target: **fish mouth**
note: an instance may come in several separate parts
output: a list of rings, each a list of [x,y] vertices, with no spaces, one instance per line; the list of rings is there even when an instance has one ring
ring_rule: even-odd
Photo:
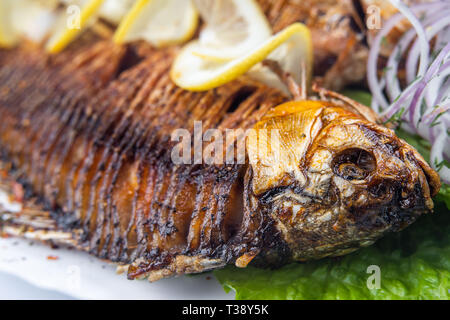
[[[361,231],[370,232],[400,231],[411,224],[416,221],[418,217],[432,211],[432,206],[430,206],[419,183],[415,183],[413,189],[409,191],[398,181],[379,181],[375,179],[368,187],[369,200],[366,205],[349,207],[348,212],[350,218]]]
[[[392,131],[374,124],[364,124],[358,126],[370,143],[365,146],[347,148],[336,152],[332,162],[332,169],[335,176],[333,189],[348,215],[348,219],[360,228],[362,232],[370,232],[399,231],[412,223],[421,215],[432,211],[433,207],[432,197],[437,194],[440,187],[440,180],[438,175],[414,148],[396,136]],[[348,193],[348,188],[354,191]]]
[[[391,232],[399,232],[415,222],[420,216],[431,213],[433,209],[433,202],[429,193],[429,186],[422,173],[415,182],[390,179],[385,179],[373,178],[364,188],[364,194],[367,199],[366,203],[360,203],[356,205],[349,204],[347,211],[347,223],[352,224],[362,238],[368,237],[376,240]]]
[[[433,180],[425,173],[426,169],[409,153],[409,146],[405,146],[404,155],[399,157],[401,164],[397,172],[393,174],[392,167],[386,169],[385,164],[377,158],[376,168],[370,166],[372,171],[359,170],[362,172],[350,171],[350,173],[358,175],[362,180],[352,185],[356,190],[350,197],[343,195],[341,189],[336,191],[341,202],[347,209],[348,218],[361,232],[366,233],[382,234],[388,231],[398,232],[411,224],[421,215],[432,212],[433,206],[432,196],[433,192]],[[346,181],[352,180],[347,177]]]

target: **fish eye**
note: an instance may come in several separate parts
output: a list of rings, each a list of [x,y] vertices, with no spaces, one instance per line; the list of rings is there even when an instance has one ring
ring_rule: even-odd
[[[375,170],[376,166],[376,162],[375,158],[373,154],[363,149],[357,148],[350,148],[342,151],[337,154],[334,158],[332,167],[335,174],[347,180],[361,180],[366,178],[371,172]]]

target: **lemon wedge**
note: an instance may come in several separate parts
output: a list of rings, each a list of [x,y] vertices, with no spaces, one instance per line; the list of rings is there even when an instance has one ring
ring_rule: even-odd
[[[18,40],[18,35],[14,29],[13,29],[11,17],[12,8],[14,0],[2,0],[0,3],[0,47],[7,48],[14,46]]]
[[[304,25],[300,23],[294,23],[280,32],[259,44],[252,50],[238,58],[227,61],[223,61],[209,58],[198,54],[198,50],[201,45],[198,40],[193,41],[185,46],[181,51],[173,63],[170,75],[172,80],[179,86],[190,91],[200,91],[212,89],[233,80],[251,70],[250,74],[262,81],[272,85],[282,87],[283,84],[266,68],[261,66],[251,69],[266,58],[275,59],[285,71],[290,73],[300,83],[302,71],[302,66],[305,66],[307,78],[311,73],[311,68],[313,56],[311,35],[308,28]]]
[[[50,32],[53,25],[56,20],[57,16],[51,3],[47,1],[17,0],[14,3],[14,7],[11,14],[12,26],[17,33],[35,42],[41,42]]]
[[[238,58],[251,51],[257,46],[269,38],[272,34],[271,28],[264,14],[255,0],[193,0],[196,6],[206,23],[206,27],[202,30],[194,53],[199,56],[219,62]]]
[[[53,10],[57,8],[60,3],[60,0],[30,0],[33,2],[45,8]]]
[[[66,12],[61,16],[61,20],[56,25],[55,31],[47,43],[46,48],[47,52],[52,53],[57,53],[64,49],[68,44],[76,38],[79,34],[96,16],[102,5],[104,0],[86,0],[84,1],[72,1],[73,5],[68,7]]]
[[[121,22],[114,36],[115,43],[123,43],[136,40],[145,40],[158,47],[185,42],[191,38],[195,32],[198,24],[198,13],[191,0],[138,0],[129,12]]]
[[[104,1],[98,12],[98,16],[104,19],[110,23],[114,25],[118,25],[122,19],[131,8],[136,0],[104,0]],[[77,5],[81,6],[86,3],[86,0],[38,0],[36,1],[55,2],[53,1],[60,2],[67,6],[70,5]]]
[[[135,1],[136,0],[105,0],[105,1],[101,8],[99,12],[100,17],[117,26],[127,13],[132,7]]]
[[[5,47],[15,46],[22,36],[36,42],[42,41],[45,36],[47,36],[56,17],[56,16],[52,9],[46,1],[28,0],[0,0],[0,46]]]
[[[312,39],[308,28],[302,24],[298,24],[290,38],[269,54],[266,58],[277,62],[283,71],[290,74],[297,84],[309,86],[307,85],[311,82],[313,62],[313,48]],[[250,77],[266,84],[267,85],[278,89],[289,95],[291,93],[284,82],[280,79],[279,75],[277,75],[268,68],[259,63],[250,69],[247,74]],[[306,83],[302,83],[304,79]]]

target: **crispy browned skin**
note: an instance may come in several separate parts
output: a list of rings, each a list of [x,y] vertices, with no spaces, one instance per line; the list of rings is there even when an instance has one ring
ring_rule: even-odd
[[[226,260],[238,252],[247,250],[255,238],[250,236],[236,247],[224,245],[238,230],[243,211],[239,209],[242,199],[242,180],[244,165],[211,167],[198,165],[175,167],[170,158],[170,133],[178,127],[192,129],[194,120],[203,120],[203,128],[250,128],[267,110],[286,100],[280,93],[256,83],[236,81],[216,90],[203,93],[188,92],[176,87],[169,79],[168,71],[174,52],[170,49],[150,52],[139,64],[119,74],[124,62],[130,62],[125,50],[105,40],[86,50],[70,49],[55,59],[50,59],[34,48],[21,48],[8,53],[2,60],[0,75],[1,142],[3,155],[15,164],[19,174],[46,203],[51,209],[63,211],[54,217],[64,229],[81,230],[81,245],[97,256],[124,263],[130,263],[140,256],[152,263],[140,267],[132,276],[171,263],[170,258],[183,254],[205,257],[204,266],[197,266],[199,271],[213,266],[206,258],[216,256]]]
[[[153,280],[172,275],[207,270],[232,262],[244,267],[256,256],[270,263],[311,259],[344,254],[371,243],[389,231],[402,229],[432,207],[431,197],[439,188],[439,178],[414,149],[396,137],[392,131],[368,121],[371,116],[365,108],[340,101],[322,103],[312,102],[276,107],[287,99],[279,92],[247,79],[235,81],[215,90],[202,93],[187,92],[175,86],[168,77],[168,70],[176,49],[154,50],[144,46],[117,47],[108,41],[95,42],[87,48],[81,43],[56,57],[48,57],[35,48],[27,46],[1,54],[0,89],[0,142],[3,158],[14,165],[16,176],[48,206],[60,229],[71,232],[78,247],[108,260],[130,265],[129,278],[147,275]],[[250,168],[246,165],[174,165],[170,156],[173,145],[169,138],[174,129],[187,128],[192,132],[195,119],[203,121],[203,128],[276,128],[281,129],[284,143],[279,160],[272,168],[252,162]],[[255,144],[249,141],[247,151],[252,159]],[[359,154],[371,161],[361,166]]]

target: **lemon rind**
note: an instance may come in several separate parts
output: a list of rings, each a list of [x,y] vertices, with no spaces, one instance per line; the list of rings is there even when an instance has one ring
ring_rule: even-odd
[[[80,20],[80,29],[69,29],[66,25],[64,32],[56,39],[52,41],[46,45],[46,51],[51,54],[54,54],[60,52],[75,39],[84,28],[91,17],[98,12],[104,0],[92,0],[84,6],[81,11]]]
[[[270,38],[270,39],[263,44],[259,48],[234,62],[230,62],[234,65],[231,66],[222,73],[210,79],[206,79],[193,84],[182,81],[178,75],[179,71],[175,69],[180,60],[183,56],[183,52],[175,59],[173,66],[170,72],[170,76],[174,83],[183,88],[190,91],[206,91],[223,85],[237,78],[245,73],[258,63],[262,61],[274,50],[284,43],[296,33],[302,37],[303,41],[307,41],[308,59],[312,64],[313,55],[312,48],[312,41],[310,31],[304,24],[298,23],[294,23]]]
[[[245,4],[251,8],[250,12],[255,13],[256,19],[258,22],[258,33],[267,33],[266,39],[270,38],[272,33],[272,29],[270,24],[262,9],[256,0],[245,0]],[[230,55],[228,54],[224,55],[221,51],[207,49],[207,50],[201,49],[194,53],[198,56],[211,61],[218,62],[223,62],[232,60],[239,59],[240,55],[235,53]],[[240,0],[235,0],[235,4],[240,7],[244,1]],[[246,17],[249,10],[246,10]]]
[[[125,38],[129,32],[129,31],[141,13],[144,8],[149,5],[152,0],[137,0],[134,4],[130,10],[125,16],[120,23],[113,37],[114,43],[118,44],[122,44],[127,42]],[[179,44],[187,41],[192,38],[198,26],[199,15],[196,9],[194,7],[190,12],[192,16],[189,18],[192,22],[189,27],[186,31],[180,38],[170,39],[156,43],[151,43],[157,47],[160,47]]]
[[[5,21],[1,21],[3,22],[0,22],[0,48],[4,48],[8,49],[13,47],[17,44],[19,40],[19,36],[12,31],[14,30],[6,30],[7,28],[7,24]],[[0,19],[9,15],[9,14],[5,8],[9,6],[6,4],[0,4]]]

